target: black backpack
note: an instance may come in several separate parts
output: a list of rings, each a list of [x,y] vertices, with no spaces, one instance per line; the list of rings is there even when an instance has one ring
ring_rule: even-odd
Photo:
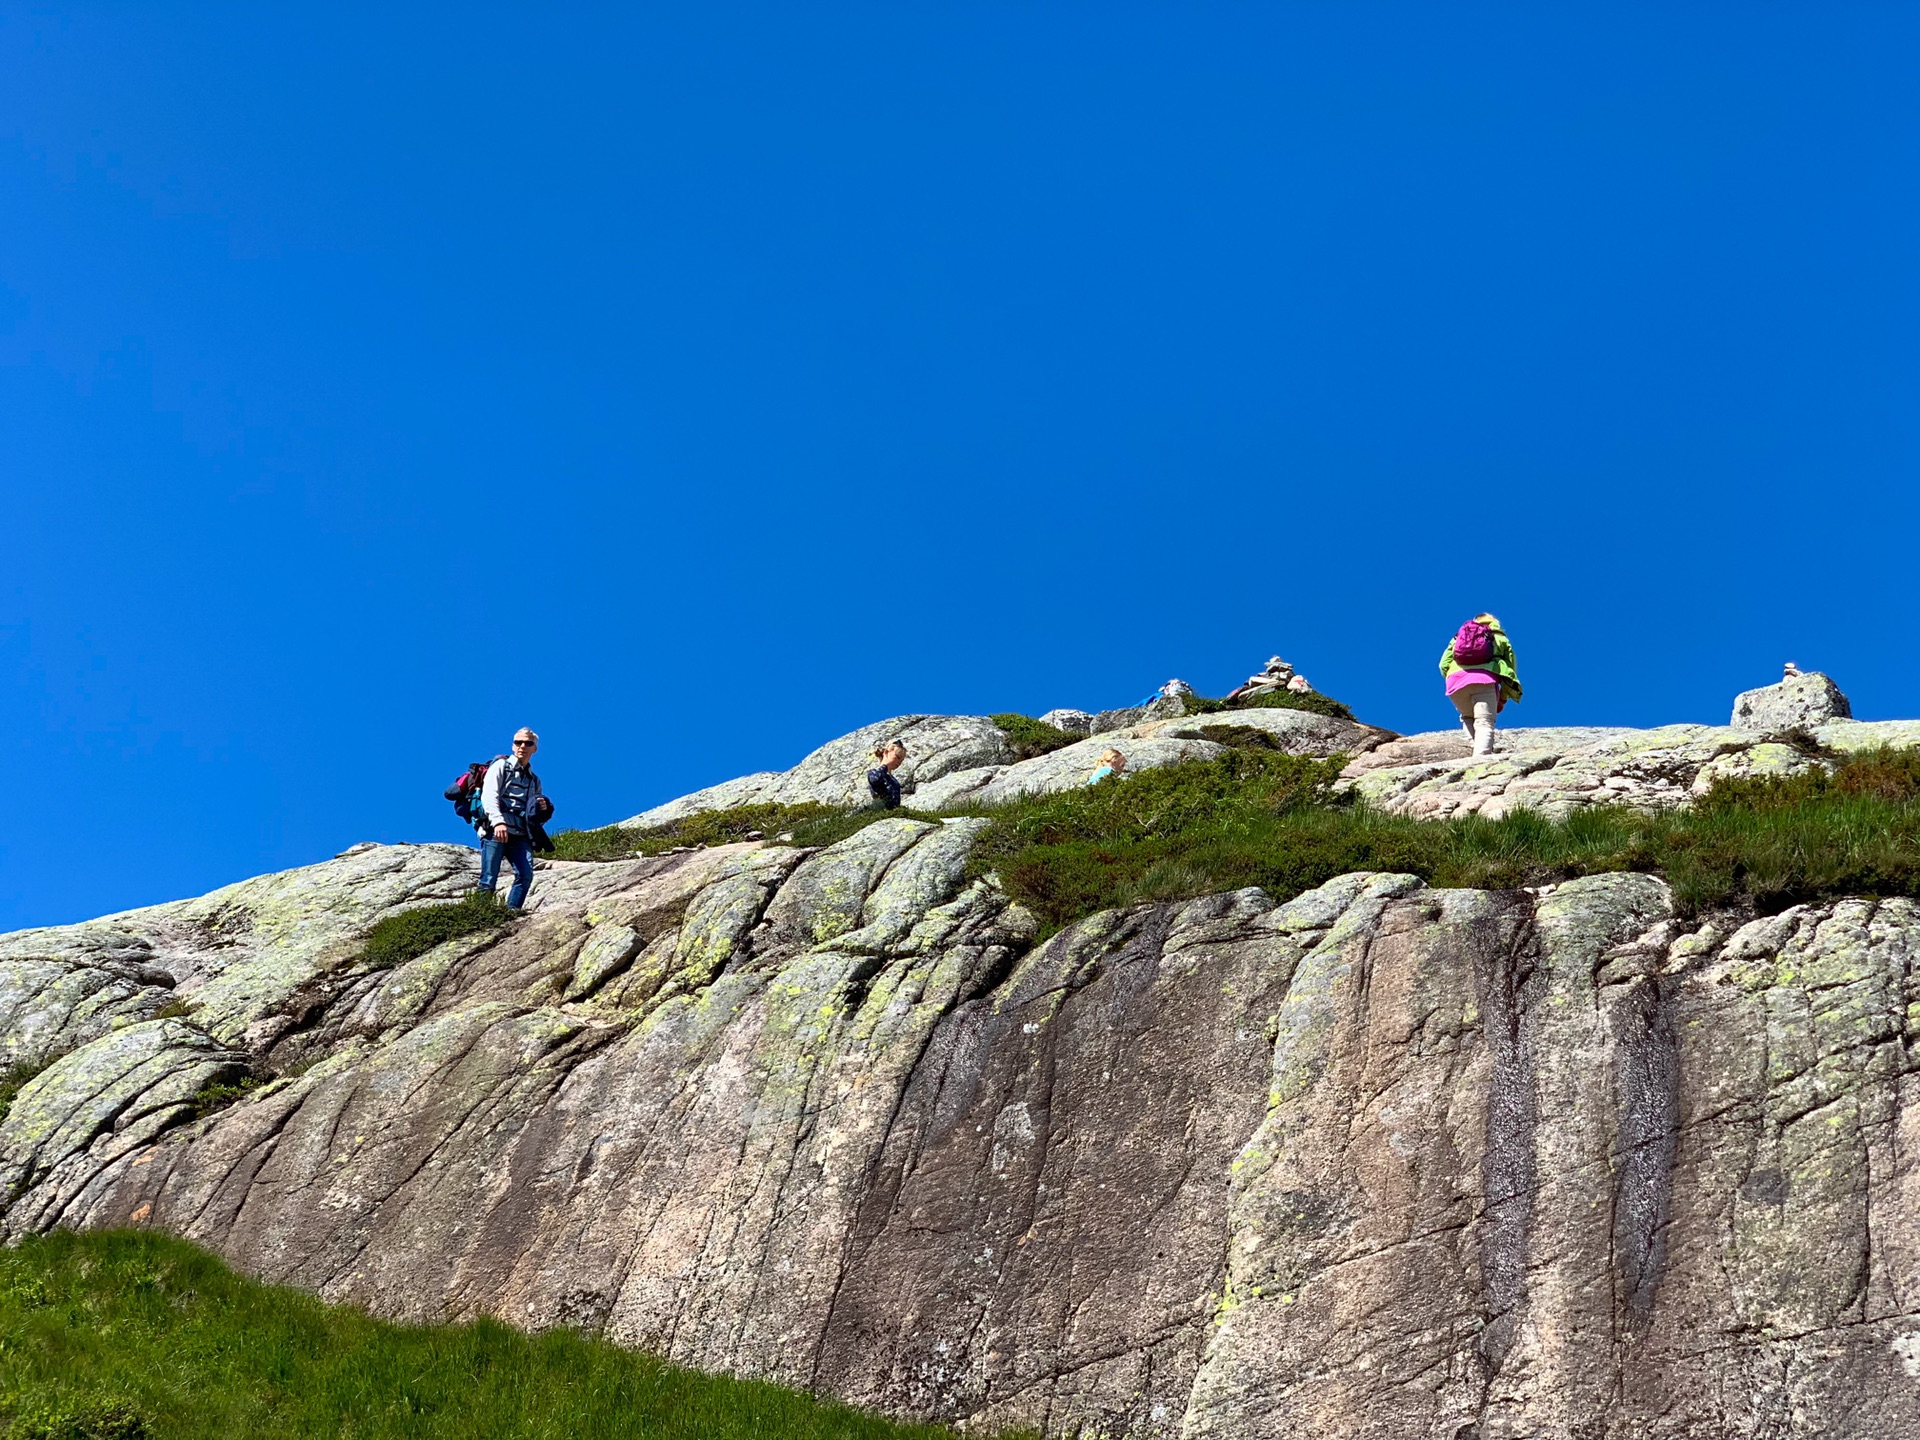
[[[463,823],[470,825],[477,824],[486,774],[492,762],[473,762],[443,793],[443,798],[452,802],[455,813]]]
[[[481,805],[486,774],[493,762],[472,762],[456,780],[443,791],[443,797],[452,803],[457,816],[464,824],[477,825],[482,814]],[[554,804],[543,793],[530,821],[537,828],[554,814]],[[542,830],[537,837],[537,841],[545,841]],[[551,844],[541,844],[538,848],[551,849]],[[497,756],[495,761],[509,757]]]

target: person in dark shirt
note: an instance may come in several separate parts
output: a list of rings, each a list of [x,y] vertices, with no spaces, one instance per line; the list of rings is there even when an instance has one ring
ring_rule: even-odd
[[[510,754],[496,758],[487,768],[475,825],[481,844],[480,890],[493,894],[502,859],[512,866],[515,877],[506,901],[509,908],[518,911],[524,903],[533,878],[532,851],[536,844],[551,848],[540,825],[553,809],[544,797],[539,777],[531,770],[531,760],[538,747],[538,735],[525,726],[515,733]]]
[[[899,808],[902,800],[902,786],[895,773],[908,757],[906,747],[897,738],[877,746],[872,753],[876,764],[867,771],[867,783],[872,797],[883,809]]]

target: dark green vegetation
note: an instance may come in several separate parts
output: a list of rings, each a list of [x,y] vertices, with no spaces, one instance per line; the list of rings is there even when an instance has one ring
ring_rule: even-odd
[[[193,1119],[201,1119],[236,1102],[265,1082],[255,1077],[244,1077],[232,1083],[212,1083],[204,1086],[190,1098]]]
[[[411,909],[379,920],[369,932],[362,958],[374,968],[390,968],[415,958],[449,939],[502,926],[512,918],[512,912],[492,894],[476,891],[460,901]]]
[[[1015,713],[1000,713],[989,717],[1009,740],[1017,760],[1024,760],[1046,754],[1084,738],[1027,716]]]
[[[1272,732],[1254,726],[1225,723],[1210,723],[1196,728],[1194,732],[1210,742],[1236,748],[1285,752],[1286,746]]]
[[[1343,871],[1321,872],[1326,856],[1290,854],[1286,839],[1289,820],[1297,814],[1340,814],[1332,787],[1341,769],[1340,760],[1319,761],[1258,748],[1234,748],[1216,759],[1152,769],[1094,786],[1022,799],[997,809],[971,860],[976,872],[995,871],[1010,894],[1034,912],[1050,930],[1110,906],[1178,898],[1253,885],[1266,886],[1283,899]]]
[[[1345,704],[1317,692],[1296,693],[1282,690],[1255,697],[1232,702],[1190,695],[1183,697],[1187,714],[1207,714],[1234,710],[1276,708],[1301,710],[1350,721],[1356,718]]]
[[[699,1375],[565,1331],[530,1338],[493,1322],[415,1328],[387,1325],[299,1293],[246,1281],[192,1246],[150,1233],[57,1233],[0,1252],[0,1415],[8,1440],[390,1440],[748,1440],[932,1440],[948,1431],[897,1426],[771,1386]]]
[[[1381,814],[1333,789],[1342,763],[1291,756],[1267,732],[1229,722],[1234,709],[1277,705],[1345,714],[1338,701],[1282,693],[1243,708],[1190,699],[1192,713],[1221,716],[1207,736],[1232,748],[1217,759],[1148,770],[1086,789],[1029,797],[983,812],[993,819],[972,860],[975,874],[996,871],[1008,892],[1034,912],[1049,932],[1102,909],[1259,886],[1281,901],[1344,873],[1366,870],[1411,873],[1444,887],[1510,888],[1618,871],[1655,872],[1667,877],[1683,914],[1721,906],[1767,911],[1838,895],[1920,895],[1920,752],[1888,751],[1825,758],[1833,768],[1786,779],[1724,781],[1690,810],[1659,814],[1609,807],[1581,810],[1558,822],[1520,811],[1501,820],[1423,821]],[[883,817],[938,818],[903,810],[757,805],[690,816],[665,827],[567,832],[555,838],[563,858],[602,859],[762,836],[808,847],[832,843]],[[1025,716],[995,716],[1019,745],[1015,720],[1051,732]]]
[[[1772,912],[1800,902],[1843,895],[1920,895],[1920,753],[1883,751],[1840,760],[1834,772],[1722,782],[1691,810],[1653,815],[1614,807],[1578,811],[1559,822],[1521,811],[1501,820],[1423,821],[1385,815],[1332,793],[1340,765],[1247,748],[1082,790],[1026,799],[1000,809],[974,856],[977,869],[997,871],[1009,893],[1036,913],[1050,931],[1109,906],[1180,899],[1256,885],[1282,901],[1341,874],[1362,870],[1413,873],[1438,886],[1501,889],[1616,871],[1658,872],[1666,877],[1684,914],[1722,905]]]
[[[662,854],[678,848],[701,847],[762,838],[805,847],[829,845],[876,821],[888,818],[935,818],[904,809],[889,811],[874,807],[846,810],[815,803],[792,805],[764,803],[693,814],[657,827],[609,826],[587,831],[564,831],[553,836],[555,859],[585,861],[604,861]]]
[[[45,1066],[23,1063],[16,1063],[0,1071],[0,1119],[4,1119],[19,1091],[42,1070]]]

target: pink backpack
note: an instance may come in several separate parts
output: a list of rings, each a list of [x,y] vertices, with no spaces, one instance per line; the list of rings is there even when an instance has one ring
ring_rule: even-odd
[[[1483,665],[1492,661],[1496,653],[1494,637],[1488,626],[1477,620],[1468,620],[1457,632],[1452,643],[1452,655],[1457,664],[1470,667]]]

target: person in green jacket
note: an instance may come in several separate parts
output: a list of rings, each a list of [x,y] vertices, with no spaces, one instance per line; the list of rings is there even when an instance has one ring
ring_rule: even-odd
[[[1476,757],[1492,753],[1496,716],[1507,702],[1522,699],[1514,650],[1499,620],[1490,613],[1481,613],[1461,626],[1443,652],[1439,664],[1448,696],[1455,705]]]

